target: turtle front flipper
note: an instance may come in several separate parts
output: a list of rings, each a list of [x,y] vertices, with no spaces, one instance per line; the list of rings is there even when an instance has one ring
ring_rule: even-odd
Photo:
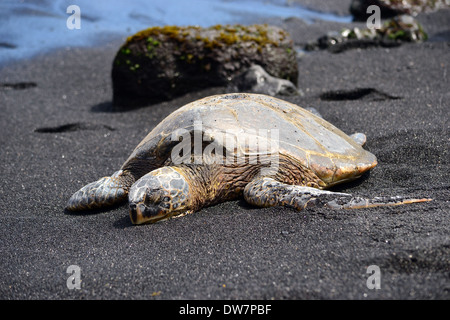
[[[71,198],[67,201],[66,209],[70,211],[82,211],[102,208],[118,204],[126,200],[127,199],[128,191],[134,181],[134,177],[126,171],[119,170],[109,177],[104,177],[94,182],[88,184],[73,194]]]
[[[419,202],[431,201],[431,199],[410,199],[399,196],[393,197],[376,197],[371,199],[360,197],[355,197],[346,193],[333,192],[309,187],[285,184],[268,177],[263,177],[256,179],[247,185],[244,191],[244,197],[247,202],[253,205],[261,207],[286,206],[300,210],[312,207],[324,207],[332,209],[354,209],[385,206],[390,206],[414,203]]]

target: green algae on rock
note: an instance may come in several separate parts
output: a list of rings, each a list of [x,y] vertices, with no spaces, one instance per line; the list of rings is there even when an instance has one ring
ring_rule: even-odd
[[[298,78],[298,70],[296,56],[292,41],[288,33],[279,27],[267,25],[218,25],[207,28],[192,26],[183,27],[175,26],[153,27],[139,32],[129,37],[118,51],[114,60],[112,73],[113,87],[113,99],[116,106],[129,107],[146,105],[156,102],[170,99],[189,92],[209,87],[226,85],[236,76],[252,65],[257,64],[261,66],[272,76],[288,80],[296,85]]]

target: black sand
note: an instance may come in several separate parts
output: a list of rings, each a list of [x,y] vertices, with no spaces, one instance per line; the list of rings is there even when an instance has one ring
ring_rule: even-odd
[[[450,59],[449,10],[418,16],[432,39],[423,44],[406,44],[396,48],[372,48],[333,54],[325,51],[309,53],[299,59],[299,86],[306,95],[285,99],[306,107],[315,106],[327,120],[349,133],[361,131],[368,135],[367,149],[377,155],[380,164],[360,181],[335,188],[362,196],[397,195],[433,198],[432,202],[395,207],[340,211],[315,210],[299,212],[283,208],[259,209],[250,207],[242,201],[224,203],[185,217],[153,225],[131,226],[126,205],[107,211],[90,215],[69,215],[64,212],[65,203],[72,193],[85,184],[117,170],[146,133],[168,114],[186,103],[207,95],[221,93],[224,88],[216,88],[184,96],[175,100],[127,112],[111,112],[111,63],[120,42],[93,49],[71,49],[4,67],[0,72],[0,147],[1,182],[0,187],[0,299],[450,299],[449,144]],[[342,25],[322,22],[309,26],[295,18],[282,23],[300,45]],[[78,265],[81,269],[81,290],[69,290],[66,285],[69,265]],[[369,289],[366,284],[370,264],[379,266],[381,273],[381,290]]]

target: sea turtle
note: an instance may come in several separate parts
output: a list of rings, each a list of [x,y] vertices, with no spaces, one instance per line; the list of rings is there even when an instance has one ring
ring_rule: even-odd
[[[142,140],[119,170],[109,177],[104,177],[83,187],[69,199],[66,209],[70,211],[97,209],[120,203],[128,198],[132,224],[138,224],[157,221],[197,211],[203,207],[230,200],[243,196],[249,204],[262,207],[285,206],[300,210],[308,207],[321,206],[333,209],[346,208],[356,208],[426,201],[428,199],[405,199],[401,197],[384,197],[369,199],[354,197],[349,194],[322,190],[339,183],[355,179],[377,165],[376,156],[362,148],[365,138],[363,134],[348,136],[322,118],[296,105],[267,95],[243,93],[231,93],[207,97],[185,105],[171,114],[160,123]]]

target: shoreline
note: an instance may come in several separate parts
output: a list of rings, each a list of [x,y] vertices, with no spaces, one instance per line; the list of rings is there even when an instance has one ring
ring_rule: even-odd
[[[253,24],[262,21],[276,20],[294,16],[310,23],[318,19],[344,22],[350,21],[351,17],[348,8],[351,0],[342,0],[338,1],[343,6],[337,6],[335,1],[327,2],[325,7],[316,5],[309,0],[299,0],[283,2],[278,0],[265,1],[256,7],[252,1],[237,2],[196,0],[188,5],[182,0],[172,0],[168,4],[164,1],[155,0],[151,2],[139,1],[135,2],[134,6],[126,5],[117,2],[107,5],[92,6],[89,1],[81,0],[74,6],[68,6],[64,1],[58,0],[51,5],[45,2],[13,4],[0,5],[1,10],[0,15],[1,26],[3,30],[9,30],[4,35],[0,44],[1,51],[0,64],[4,64],[23,59],[30,59],[37,55],[46,54],[50,52],[72,47],[85,48],[95,47],[121,39],[125,41],[126,37],[139,31],[152,26],[169,25],[177,25],[181,26],[196,25],[204,27],[220,24]],[[14,15],[14,19],[9,18]]]

